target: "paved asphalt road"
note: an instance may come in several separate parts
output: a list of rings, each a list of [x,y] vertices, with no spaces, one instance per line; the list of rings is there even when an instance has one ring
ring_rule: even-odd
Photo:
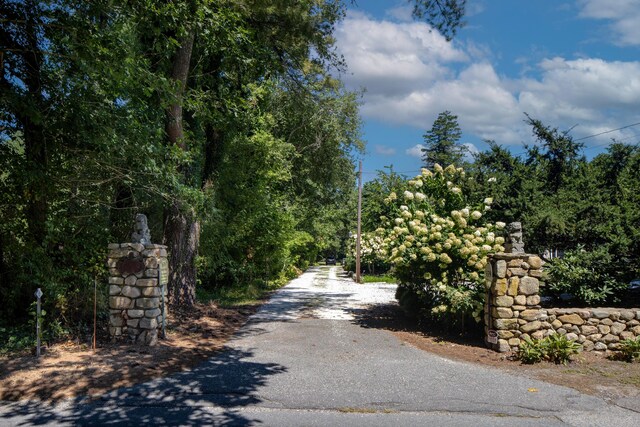
[[[0,403],[0,425],[255,425],[278,426],[604,426],[640,426],[640,414],[571,389],[508,374],[496,369],[447,360],[404,344],[387,332],[360,326],[357,321],[358,312],[367,304],[393,302],[394,285],[356,285],[351,281],[336,276],[337,267],[321,267],[312,269],[278,292],[229,343],[225,351],[193,370],[134,387],[116,390],[93,404],[79,399],[53,407],[38,403]]]

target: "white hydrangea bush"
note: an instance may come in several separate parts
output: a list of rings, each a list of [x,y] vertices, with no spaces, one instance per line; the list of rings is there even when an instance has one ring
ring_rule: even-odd
[[[362,264],[373,265],[381,263],[386,263],[388,259],[384,238],[379,232],[363,232],[361,235],[360,249],[361,261]],[[347,251],[355,260],[356,254],[356,233],[352,233],[347,246]]]
[[[491,209],[492,199],[488,198],[475,202],[468,200],[462,190],[465,177],[465,171],[452,165],[444,168],[436,164],[433,171],[422,169],[421,174],[407,182],[407,188],[401,194],[391,193],[384,201],[393,207],[394,217],[382,218],[383,226],[376,231],[383,243],[381,251],[393,266],[395,274],[401,282],[401,286],[411,288],[423,301],[434,316],[458,313],[471,313],[479,321],[484,295],[483,276],[488,254],[503,251],[504,238],[499,234],[506,224],[499,222],[494,224],[486,221],[484,217],[485,212]]]

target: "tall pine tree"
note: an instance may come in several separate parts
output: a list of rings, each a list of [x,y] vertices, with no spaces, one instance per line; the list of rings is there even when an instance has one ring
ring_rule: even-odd
[[[425,167],[431,168],[437,163],[444,166],[451,164],[458,166],[463,161],[467,148],[463,145],[457,143],[461,137],[461,130],[457,121],[457,116],[447,110],[439,114],[432,126],[431,130],[427,131],[423,136],[425,144],[422,150],[422,157]]]

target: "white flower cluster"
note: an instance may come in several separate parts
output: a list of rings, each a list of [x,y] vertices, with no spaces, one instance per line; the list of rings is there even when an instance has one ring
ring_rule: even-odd
[[[382,235],[383,229],[379,229],[374,232],[366,232],[361,235],[360,249],[362,262],[373,262],[377,260],[383,261],[387,259],[387,252]],[[351,241],[348,248],[354,258],[356,255],[356,242],[357,235],[353,232]]]

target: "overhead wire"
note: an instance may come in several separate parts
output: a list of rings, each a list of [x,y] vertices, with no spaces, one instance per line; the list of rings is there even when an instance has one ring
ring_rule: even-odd
[[[605,131],[595,134],[575,139],[573,140],[575,141],[579,141],[610,133],[620,130],[640,125],[640,122],[639,122],[624,126],[618,128]]]

